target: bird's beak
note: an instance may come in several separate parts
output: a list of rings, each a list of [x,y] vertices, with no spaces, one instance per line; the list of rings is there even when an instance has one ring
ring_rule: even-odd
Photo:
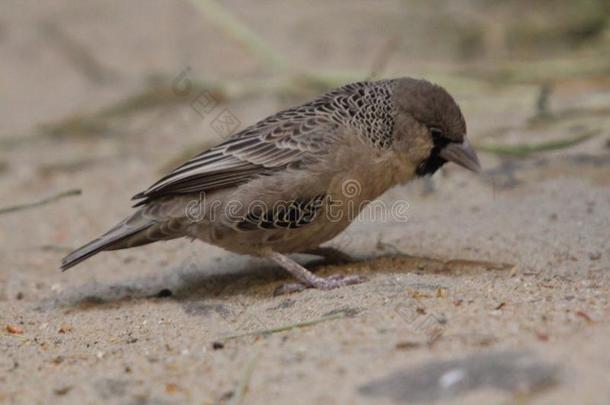
[[[481,171],[481,167],[476,153],[469,142],[467,137],[464,137],[464,141],[460,144],[456,143],[450,143],[441,150],[439,154],[441,157],[450,162],[453,162],[467,169],[477,173]]]

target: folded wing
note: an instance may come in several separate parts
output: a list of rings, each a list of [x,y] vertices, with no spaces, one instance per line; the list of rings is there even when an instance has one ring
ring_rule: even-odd
[[[224,142],[194,157],[155,183],[145,191],[135,195],[134,199],[139,200],[136,206],[142,205],[158,198],[170,195],[211,191],[242,184],[258,176],[270,174],[279,169],[310,163],[325,154],[337,136],[338,125],[320,114],[316,114],[315,106],[304,105],[300,108],[281,112],[262,121],[254,126],[235,134]]]

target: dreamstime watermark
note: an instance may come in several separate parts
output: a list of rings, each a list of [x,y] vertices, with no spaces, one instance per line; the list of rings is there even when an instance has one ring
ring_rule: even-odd
[[[447,320],[443,314],[436,313],[428,310],[418,296],[422,298],[430,297],[425,293],[420,293],[416,290],[411,292],[409,287],[400,281],[400,277],[391,277],[388,279],[391,289],[400,293],[395,297],[399,297],[399,301],[393,305],[393,309],[390,313],[397,315],[404,325],[406,325],[410,332],[416,335],[424,336],[429,343],[434,342],[445,333]],[[445,288],[439,287],[436,291],[436,297],[445,296],[449,293]]]
[[[214,115],[210,122],[210,126],[221,138],[225,139],[237,131],[242,123],[230,109],[226,108],[219,110],[221,102],[210,90],[197,88],[190,78],[191,67],[187,66],[172,81],[172,91],[178,97],[188,97],[190,100],[190,107],[204,120]]]
[[[349,179],[342,183],[340,193],[334,197],[329,194],[319,195],[309,198],[286,200],[276,200],[269,202],[258,199],[245,202],[238,199],[215,199],[213,193],[210,197],[204,192],[200,193],[197,198],[188,202],[185,209],[185,217],[193,223],[222,221],[228,223],[237,223],[248,229],[248,225],[264,227],[287,228],[296,228],[321,219],[335,223],[344,222],[408,222],[409,203],[405,200],[398,200],[390,202],[361,198],[362,186],[357,180]]]
[[[446,320],[441,316],[434,313],[428,313],[415,298],[407,298],[406,300],[399,303],[394,307],[394,311],[414,333],[422,334],[433,340],[444,333]]]

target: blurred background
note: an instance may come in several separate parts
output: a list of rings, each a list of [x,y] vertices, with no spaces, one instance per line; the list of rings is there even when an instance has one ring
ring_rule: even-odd
[[[429,78],[452,90],[466,111],[472,137],[481,138],[491,127],[523,125],[523,114],[563,118],[585,113],[606,115],[610,59],[609,4],[607,0],[505,1],[365,1],[261,2],[189,0],[163,1],[45,1],[3,1],[0,34],[2,119],[0,123],[0,138],[4,147],[3,166],[20,166],[9,155],[42,145],[59,148],[58,153],[83,143],[101,142],[95,156],[104,157],[103,148],[118,141],[122,147],[162,164],[177,144],[212,142],[217,134],[208,125],[227,106],[243,127],[284,106],[295,105],[330,88],[352,81],[376,77],[412,76]],[[198,114],[187,108],[206,89],[216,105],[209,113]],[[175,79],[188,79],[193,86],[185,92],[176,91]],[[484,115],[478,116],[477,100],[486,99]],[[71,152],[72,159],[87,157]],[[57,155],[46,157],[58,163]]]
[[[0,398],[36,398],[38,387],[27,384],[29,373],[41,371],[47,375],[42,391],[52,399],[79,388],[99,399],[114,389],[89,383],[110,374],[124,376],[123,358],[156,370],[149,391],[160,397],[189,398],[185,392],[164,384],[185,384],[214,403],[226,397],[249,354],[248,344],[220,354],[219,367],[201,383],[199,363],[180,352],[198,353],[220,334],[234,330],[245,307],[271,327],[325,314],[327,307],[350,305],[348,297],[339,292],[326,295],[320,308],[309,291],[278,305],[270,295],[278,275],[256,285],[257,275],[234,280],[233,294],[187,293],[166,304],[147,299],[162,289],[178,292],[209,271],[250,270],[253,263],[205,245],[176,242],[98,256],[76,271],[59,275],[57,269],[61,256],[105,230],[130,212],[130,198],[184,160],[280,109],[299,104],[330,89],[353,81],[406,76],[425,78],[444,86],[460,104],[485,171],[479,178],[448,164],[434,178],[391,191],[384,199],[407,198],[411,205],[409,224],[355,224],[343,246],[354,255],[379,254],[386,242],[394,245],[388,253],[404,252],[443,259],[464,258],[512,263],[530,279],[512,284],[520,275],[491,280],[490,272],[456,277],[415,273],[408,263],[360,269],[396,271],[396,287],[383,287],[389,276],[365,273],[373,280],[349,291],[362,299],[351,304],[384,312],[408,286],[418,291],[432,286],[427,313],[447,314],[442,328],[449,334],[495,334],[486,344],[541,344],[558,336],[577,336],[589,322],[577,309],[593,320],[608,320],[610,184],[610,0],[358,0],[262,1],[230,0],[2,0],[0,11],[0,293],[3,322],[17,324],[54,350],[10,340],[0,366],[17,370],[6,379],[0,374]],[[283,370],[293,376],[279,395],[257,379],[262,399],[294,399],[289,392],[300,389],[303,398],[320,403],[330,399],[308,389],[312,380],[351,399],[362,380],[408,361],[395,351],[414,348],[420,361],[437,355],[425,345],[386,346],[407,335],[401,322],[363,317],[346,329],[320,326],[316,335],[292,336],[281,355],[264,354],[268,370]],[[607,330],[600,329],[595,342],[561,341],[563,353],[588,347],[590,358],[564,360],[584,373],[577,390],[563,387],[549,403],[580,399],[607,386],[607,364],[594,368],[600,353],[607,353]],[[340,360],[325,368],[303,354],[302,347],[328,355],[317,343],[320,339],[330,346],[341,339],[353,345],[328,352]],[[77,347],[89,371],[63,363],[63,376],[56,372],[55,355],[72,356]],[[475,338],[439,343],[443,354],[481,346]],[[154,363],[146,353],[156,353],[167,345],[174,348],[157,356],[177,362],[176,380],[168,379],[164,361]],[[491,314],[517,298],[524,304],[506,322]],[[163,328],[162,319],[178,319],[188,333]],[[138,345],[123,346],[124,329],[140,338]],[[61,322],[75,328],[59,337],[73,346],[56,343]],[[132,326],[153,317],[145,332]],[[188,255],[198,258],[194,268],[183,265]],[[586,288],[587,300],[571,300]],[[127,305],[121,300],[135,297],[143,300]],[[436,287],[449,289],[449,300]],[[547,285],[557,289],[543,297]],[[306,366],[294,366],[291,355]],[[119,336],[116,345],[106,336]],[[386,301],[369,302],[374,296]]]
[[[610,4],[607,0],[507,1],[361,1],[265,2],[191,0],[161,1],[83,1],[57,0],[50,2],[4,1],[0,25],[1,86],[0,163],[4,191],[60,188],[68,172],[83,171],[107,177],[95,171],[112,161],[125,166],[122,174],[141,176],[140,189],[158,175],[148,168],[164,171],[180,160],[279,109],[302,102],[329,89],[351,81],[398,76],[423,77],[449,88],[465,111],[471,136],[484,149],[501,156],[526,154],[533,142],[540,148],[570,146],[606,128],[610,104],[610,31],[608,27]],[[146,175],[135,170],[138,164],[147,165]]]

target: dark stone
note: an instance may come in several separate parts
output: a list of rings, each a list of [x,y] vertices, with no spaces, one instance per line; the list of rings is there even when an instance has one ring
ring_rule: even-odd
[[[170,289],[162,289],[155,295],[159,298],[165,298],[170,297],[174,294],[173,293]]]
[[[460,359],[445,361],[435,361],[413,369],[398,371],[381,379],[370,382],[360,387],[359,392],[363,395],[370,397],[387,397],[398,403],[408,403],[431,402],[448,398],[454,399],[459,396],[481,388],[492,388],[512,392],[530,392],[546,388],[557,382],[558,368],[540,361],[529,352],[521,351],[504,351],[498,352],[476,353]]]

